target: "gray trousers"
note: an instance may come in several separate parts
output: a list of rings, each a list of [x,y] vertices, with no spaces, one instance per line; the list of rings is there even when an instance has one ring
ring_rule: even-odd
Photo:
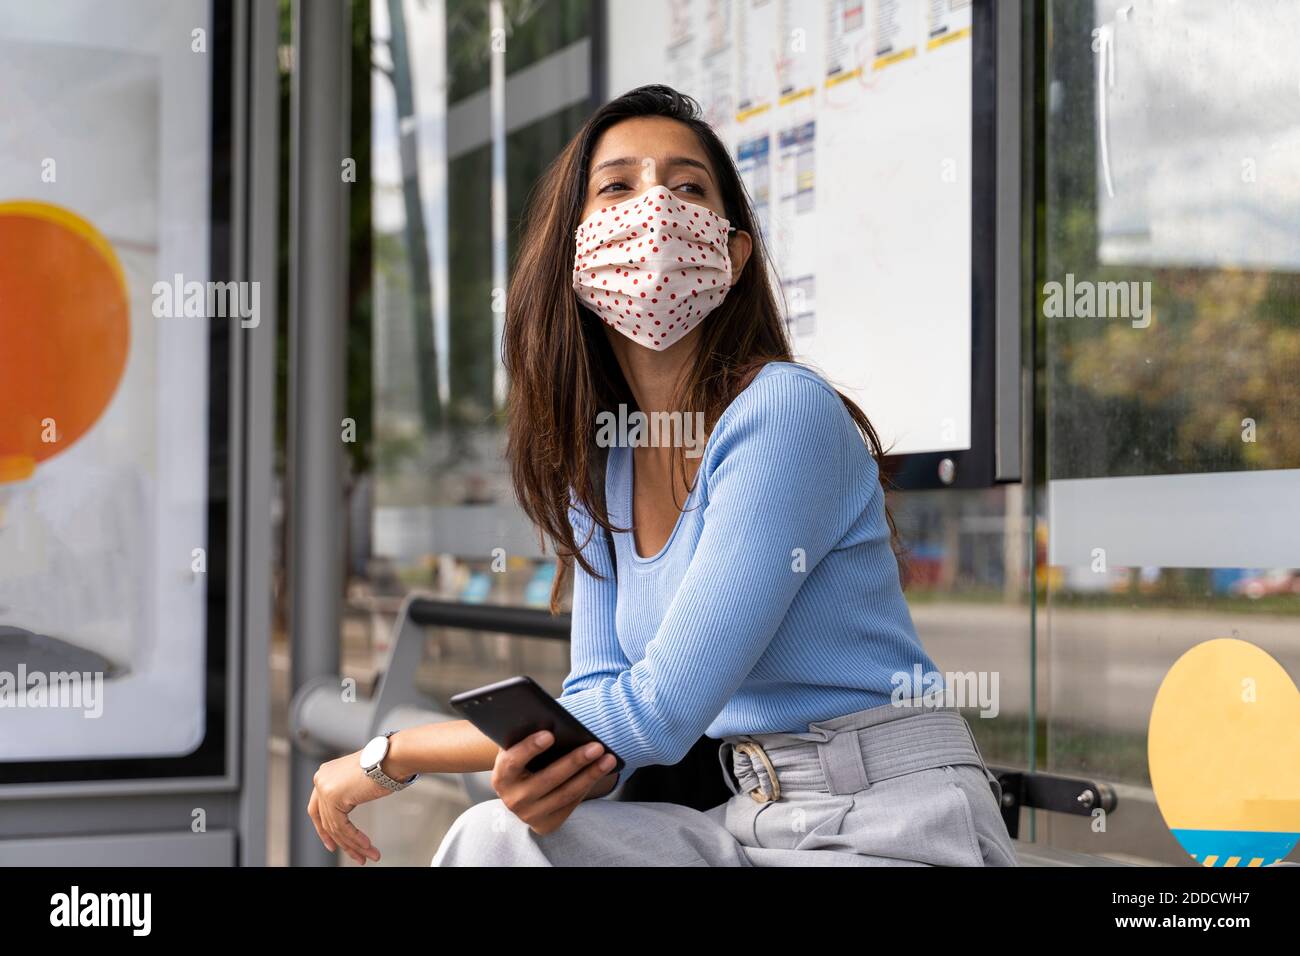
[[[703,813],[678,804],[622,801],[607,796],[582,802],[557,831],[539,836],[496,799],[475,804],[457,818],[431,861],[436,866],[1018,866],[999,808],[1001,788],[984,763],[964,718],[955,708],[940,706],[899,707],[886,705],[810,724],[807,732],[735,735],[720,739],[719,759],[733,798]]]

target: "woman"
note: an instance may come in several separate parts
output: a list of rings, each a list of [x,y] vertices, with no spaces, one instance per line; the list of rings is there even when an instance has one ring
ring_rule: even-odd
[[[880,443],[863,413],[812,371],[793,362],[754,219],[737,170],[692,100],[658,84],[631,91],[596,112],[535,187],[509,293],[503,352],[511,381],[508,454],[520,504],[562,557],[551,605],[556,609],[565,574],[573,573],[572,666],[559,701],[625,762],[623,780],[645,766],[676,763],[704,735],[719,741],[720,771],[735,796],[706,813],[675,804],[602,799],[621,784],[600,744],[574,751],[534,775],[524,766],[551,743],[546,733],[503,751],[464,720],[401,731],[390,738],[381,771],[397,782],[422,772],[491,771],[498,798],[473,806],[457,819],[434,857],[434,865],[1016,865],[998,807],[999,791],[958,711],[908,685],[913,674],[937,671],[916,637],[900,584],[896,538],[879,477]],[[359,771],[357,754],[321,766],[309,809],[324,842],[363,862],[380,854],[346,818],[354,805],[389,793]],[[613,434],[638,411],[670,428],[669,440]]]

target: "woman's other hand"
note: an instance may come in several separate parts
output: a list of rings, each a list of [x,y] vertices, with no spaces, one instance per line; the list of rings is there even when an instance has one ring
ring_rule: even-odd
[[[309,801],[308,812],[325,847],[332,852],[341,847],[356,863],[363,865],[367,860],[378,861],[381,854],[365,834],[347,818],[358,805],[388,795],[392,792],[366,776],[360,765],[360,751],[321,764],[313,778],[314,788]]]
[[[594,742],[572,751],[536,773],[530,773],[525,766],[554,743],[552,733],[543,731],[529,737],[512,747],[500,750],[493,767],[491,783],[504,805],[538,834],[546,834],[558,829],[603,777],[613,770],[616,760],[601,744]]]

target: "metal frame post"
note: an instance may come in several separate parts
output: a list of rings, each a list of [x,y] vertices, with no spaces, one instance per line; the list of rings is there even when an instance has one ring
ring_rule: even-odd
[[[340,434],[345,392],[347,197],[340,166],[347,153],[349,93],[350,21],[347,0],[300,0],[294,6],[290,226],[291,257],[289,458],[288,462],[292,680],[295,689],[317,678],[339,674],[341,609],[344,581],[343,449]],[[290,860],[293,865],[333,865],[334,855],[323,847],[305,810],[319,761],[297,749],[292,752],[290,775]]]

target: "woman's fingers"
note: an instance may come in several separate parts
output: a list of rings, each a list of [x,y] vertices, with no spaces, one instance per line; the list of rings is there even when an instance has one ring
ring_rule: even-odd
[[[573,777],[568,782],[534,805],[528,826],[535,832],[544,835],[558,829],[585,799],[596,782],[613,771],[616,761],[612,754],[606,754],[589,767]]]
[[[528,782],[530,786],[535,786],[537,796],[554,791],[585,768],[594,763],[606,752],[604,746],[597,742],[592,743],[576,748],[537,773],[532,775]]]
[[[529,773],[525,766],[537,755],[546,751],[553,743],[553,735],[548,732],[541,732],[504,751],[500,756],[497,769],[500,773],[498,792],[504,787],[514,791],[515,800],[524,801],[539,799],[557,788],[599,757],[605,749],[598,741],[576,748],[535,773]]]
[[[341,824],[343,833],[359,851],[363,857],[377,862],[380,858],[380,852],[371,842],[367,836],[348,819],[344,817]]]
[[[599,779],[613,770],[616,760],[598,741],[574,749],[535,773],[527,772],[527,764],[554,744],[554,735],[548,732],[541,732],[501,751],[493,771],[492,784],[509,810],[537,832],[544,833],[557,828],[586,796]]]
[[[313,789],[308,808],[308,814],[325,848],[331,852],[335,852],[338,847],[323,829],[318,806],[318,792]]]
[[[364,865],[366,858],[361,849],[354,843],[346,839],[341,832],[335,832],[336,841],[342,850],[355,862],[360,865]]]
[[[364,864],[366,858],[378,860],[379,856],[378,851],[370,843],[369,839],[343,814],[326,802],[321,803],[321,815],[327,831],[333,838],[358,863]]]
[[[598,780],[614,769],[615,763],[614,755],[606,753],[578,771],[558,786],[536,798],[531,805],[531,814],[535,817],[545,818],[566,809],[565,816],[572,812],[573,807],[582,801]]]
[[[371,843],[366,835],[345,816],[338,818],[337,828],[334,832],[337,838],[343,841],[360,855],[365,858],[377,861],[379,857],[378,851]]]
[[[498,781],[504,786],[511,786],[529,776],[527,765],[532,759],[549,748],[554,742],[554,736],[549,732],[543,731],[531,735],[513,746],[502,750],[498,755],[493,770],[493,786],[499,791]]]
[[[334,814],[330,812],[328,803],[314,794],[315,812],[313,819],[325,845],[332,852],[341,849],[356,862],[363,863],[363,859],[356,848],[350,846],[346,840],[340,838],[336,831],[337,826]]]

